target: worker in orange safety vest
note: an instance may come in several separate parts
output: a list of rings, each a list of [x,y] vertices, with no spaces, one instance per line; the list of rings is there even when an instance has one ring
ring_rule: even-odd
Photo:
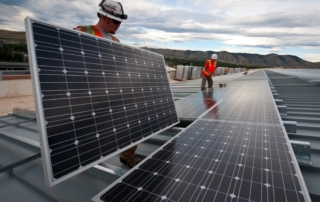
[[[88,33],[100,37],[108,39],[113,41],[120,42],[114,35],[120,26],[123,20],[127,19],[127,15],[124,14],[123,8],[120,2],[116,2],[111,0],[102,0],[99,5],[100,9],[99,9],[97,14],[99,19],[98,23],[95,25],[83,26],[79,26],[74,29],[76,30]],[[131,168],[133,167],[142,160],[135,155],[136,148],[137,150],[137,145],[136,145],[120,153],[120,161],[124,164]]]
[[[229,68],[227,66],[225,69],[225,74],[228,74],[229,70]]]
[[[212,76],[214,75],[214,72],[217,66],[217,54],[213,54],[211,58],[212,59],[206,60],[206,62],[204,68],[202,70],[202,79],[201,90],[205,90],[206,82],[207,80],[208,82],[208,88],[212,88],[213,84]]]

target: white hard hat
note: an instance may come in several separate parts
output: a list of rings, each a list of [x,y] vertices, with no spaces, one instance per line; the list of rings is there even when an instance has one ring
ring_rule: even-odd
[[[102,0],[100,4],[99,5],[100,9],[99,9],[98,13],[107,17],[121,22],[126,19],[128,18],[128,16],[124,14],[123,8],[120,2],[116,2],[111,0]]]
[[[213,54],[212,56],[213,57],[211,58],[216,60],[217,58],[217,54]]]

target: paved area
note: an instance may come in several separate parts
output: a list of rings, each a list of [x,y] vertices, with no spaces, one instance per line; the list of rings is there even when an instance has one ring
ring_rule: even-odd
[[[31,96],[16,97],[10,98],[4,97],[6,98],[0,98],[0,116],[2,116],[7,115],[7,114],[12,112],[13,108],[18,108],[25,109],[34,110],[34,100],[33,95],[29,95]]]

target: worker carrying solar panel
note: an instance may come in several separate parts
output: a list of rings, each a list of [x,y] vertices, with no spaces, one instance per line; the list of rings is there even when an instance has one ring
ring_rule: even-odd
[[[214,75],[214,72],[217,66],[217,54],[213,54],[209,60],[206,60],[206,62],[204,68],[202,70],[202,78],[201,91],[207,89],[205,88],[206,84],[206,81],[208,81],[208,88],[212,88],[213,84],[212,76]]]
[[[120,42],[114,35],[120,26],[123,20],[127,20],[128,16],[124,14],[124,10],[122,5],[120,2],[116,2],[111,0],[102,0],[99,5],[100,9],[98,11],[97,15],[99,19],[98,23],[95,25],[83,26],[79,26],[75,28],[76,30],[88,33],[100,37],[108,39],[113,41]],[[138,146],[136,145],[124,151],[120,155],[120,161],[131,168],[133,167],[142,160],[136,156],[135,152]]]
[[[99,9],[97,14],[99,18],[98,24],[94,25],[79,26],[74,29],[81,31],[100,37],[108,39],[115,41],[120,42],[113,34],[115,34],[123,20],[127,19],[128,16],[124,14],[123,8],[120,2],[116,2],[111,0],[102,0],[100,4],[99,5],[100,9]]]

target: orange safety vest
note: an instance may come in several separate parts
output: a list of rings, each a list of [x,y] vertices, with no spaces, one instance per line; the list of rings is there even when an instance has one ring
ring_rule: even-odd
[[[97,27],[93,25],[88,25],[90,26],[78,26],[74,29],[79,29],[79,27],[81,31],[87,33],[103,38],[104,38],[102,34]],[[120,42],[117,38],[110,34],[113,41]]]
[[[202,73],[203,75],[209,77],[207,76],[212,76],[216,68],[217,63],[215,60],[214,62],[211,60],[207,60],[205,64],[205,66],[202,71]]]

